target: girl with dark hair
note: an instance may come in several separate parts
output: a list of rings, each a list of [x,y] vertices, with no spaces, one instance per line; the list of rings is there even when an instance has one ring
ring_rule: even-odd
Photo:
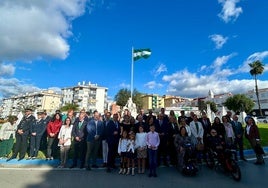
[[[71,143],[72,129],[73,125],[71,124],[72,120],[70,117],[67,117],[65,120],[64,124],[65,125],[61,126],[60,131],[58,135],[59,142],[58,146],[60,146],[60,160],[61,162],[59,168],[63,168],[67,166],[66,165],[68,158],[68,154],[70,149]]]

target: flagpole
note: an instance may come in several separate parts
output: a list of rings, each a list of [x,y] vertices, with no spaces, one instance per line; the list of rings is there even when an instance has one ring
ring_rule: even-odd
[[[131,100],[132,102],[133,90],[133,79],[134,65],[134,57],[132,56],[134,56],[133,52],[134,54],[134,49],[132,46],[132,53],[131,68]]]

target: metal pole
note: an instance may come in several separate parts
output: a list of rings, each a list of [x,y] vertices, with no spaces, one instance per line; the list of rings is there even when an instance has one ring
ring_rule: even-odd
[[[134,67],[134,59],[133,61],[134,55],[133,56],[134,50],[134,49],[132,46],[132,54],[131,67],[131,100],[132,102],[133,90],[133,75],[134,69],[133,71]]]

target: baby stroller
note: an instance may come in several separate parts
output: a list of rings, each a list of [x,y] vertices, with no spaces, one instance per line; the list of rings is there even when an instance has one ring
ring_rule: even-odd
[[[184,145],[185,153],[183,158],[184,162],[182,169],[182,173],[183,175],[192,176],[197,175],[195,174],[199,171],[198,170],[196,166],[196,154],[195,149],[191,143],[187,143],[185,144]]]

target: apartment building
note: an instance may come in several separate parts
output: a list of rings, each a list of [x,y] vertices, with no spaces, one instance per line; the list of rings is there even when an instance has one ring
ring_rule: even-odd
[[[97,111],[102,112],[105,111],[103,110],[108,108],[107,92],[108,88],[98,86],[97,84],[93,84],[90,82],[86,83],[85,81],[82,82],[78,82],[78,84],[79,85],[70,87],[62,88],[62,104],[63,106],[68,103],[75,104],[79,105],[79,109],[85,109],[86,111],[90,111],[99,110]]]
[[[10,115],[18,115],[18,113],[22,111],[26,108],[32,108],[33,110],[40,111],[46,110],[49,113],[54,113],[55,110],[60,108],[61,102],[61,94],[54,92],[56,91],[50,90],[42,90],[42,91],[27,93],[18,95],[3,99],[2,102],[0,109],[0,118],[4,118]]]

